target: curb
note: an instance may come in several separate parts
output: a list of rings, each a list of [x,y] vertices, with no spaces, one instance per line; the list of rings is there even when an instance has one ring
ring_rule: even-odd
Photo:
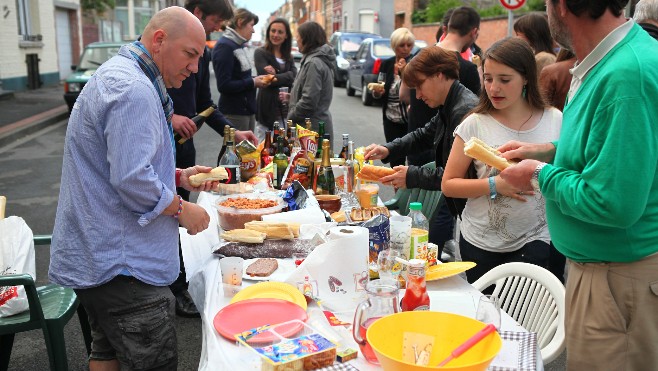
[[[68,108],[65,104],[49,110],[29,117],[0,128],[0,147],[3,147],[17,140],[34,133],[55,123],[65,119],[69,116]]]

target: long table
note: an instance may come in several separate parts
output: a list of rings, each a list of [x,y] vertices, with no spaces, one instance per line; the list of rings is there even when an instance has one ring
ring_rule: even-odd
[[[199,370],[260,370],[260,364],[249,349],[241,347],[219,335],[213,326],[213,320],[217,312],[229,304],[233,293],[230,287],[222,283],[219,259],[211,253],[220,242],[216,209],[212,205],[219,196],[203,191],[196,202],[207,210],[211,219],[209,228],[194,236],[188,235],[185,229],[181,228],[181,243],[189,285],[189,291],[201,315],[203,343],[199,366]],[[431,310],[449,312],[474,317],[477,299],[482,294],[458,275],[440,280],[428,282],[427,286],[431,301]],[[501,331],[527,332],[527,331],[502,311]],[[380,370],[381,368],[371,364],[359,353],[358,358],[349,362],[359,370]],[[348,313],[335,313],[338,318],[347,322],[352,322],[353,312]],[[537,363],[537,370],[543,370],[543,365],[538,348]],[[358,349],[355,341],[350,347]],[[243,287],[252,283],[243,281]]]

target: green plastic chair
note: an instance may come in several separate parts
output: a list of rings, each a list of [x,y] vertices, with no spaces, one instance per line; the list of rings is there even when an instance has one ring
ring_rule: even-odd
[[[384,205],[390,210],[397,210],[399,214],[407,216],[409,212],[409,203],[414,202],[422,202],[422,213],[426,216],[428,220],[433,217],[443,192],[436,190],[426,190],[418,188],[413,188],[411,189],[398,189],[393,198],[385,202]],[[422,168],[435,169],[436,167],[433,161],[422,166]]]
[[[37,329],[41,329],[43,332],[51,370],[69,370],[65,345],[64,330],[65,326],[77,310],[88,354],[91,350],[91,333],[86,312],[72,289],[53,284],[37,287],[32,277],[28,274],[17,274],[0,276],[0,286],[23,286],[26,292],[29,306],[29,310],[12,316],[0,318],[0,370],[4,371],[8,369],[15,334],[21,332]],[[34,236],[35,245],[49,245],[51,241],[51,235]]]

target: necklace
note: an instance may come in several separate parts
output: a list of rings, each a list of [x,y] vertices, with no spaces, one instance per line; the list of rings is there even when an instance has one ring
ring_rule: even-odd
[[[520,136],[521,129],[523,128],[525,124],[529,122],[529,120],[534,116],[534,112],[532,111],[531,111],[531,115],[520,125],[517,131],[517,136]]]

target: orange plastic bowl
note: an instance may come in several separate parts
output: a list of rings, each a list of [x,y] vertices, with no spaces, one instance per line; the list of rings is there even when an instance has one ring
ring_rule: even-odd
[[[366,336],[384,370],[390,371],[425,370],[463,370],[474,371],[485,370],[501,349],[502,341],[498,333],[494,332],[465,352],[459,357],[452,360],[444,367],[436,368],[452,351],[473,335],[485,327],[485,323],[466,317],[449,313],[426,311],[415,311],[411,312],[402,312],[384,317],[376,321],[368,328]],[[404,332],[412,332],[435,336],[435,339],[428,366],[422,366],[402,361],[403,337]]]

